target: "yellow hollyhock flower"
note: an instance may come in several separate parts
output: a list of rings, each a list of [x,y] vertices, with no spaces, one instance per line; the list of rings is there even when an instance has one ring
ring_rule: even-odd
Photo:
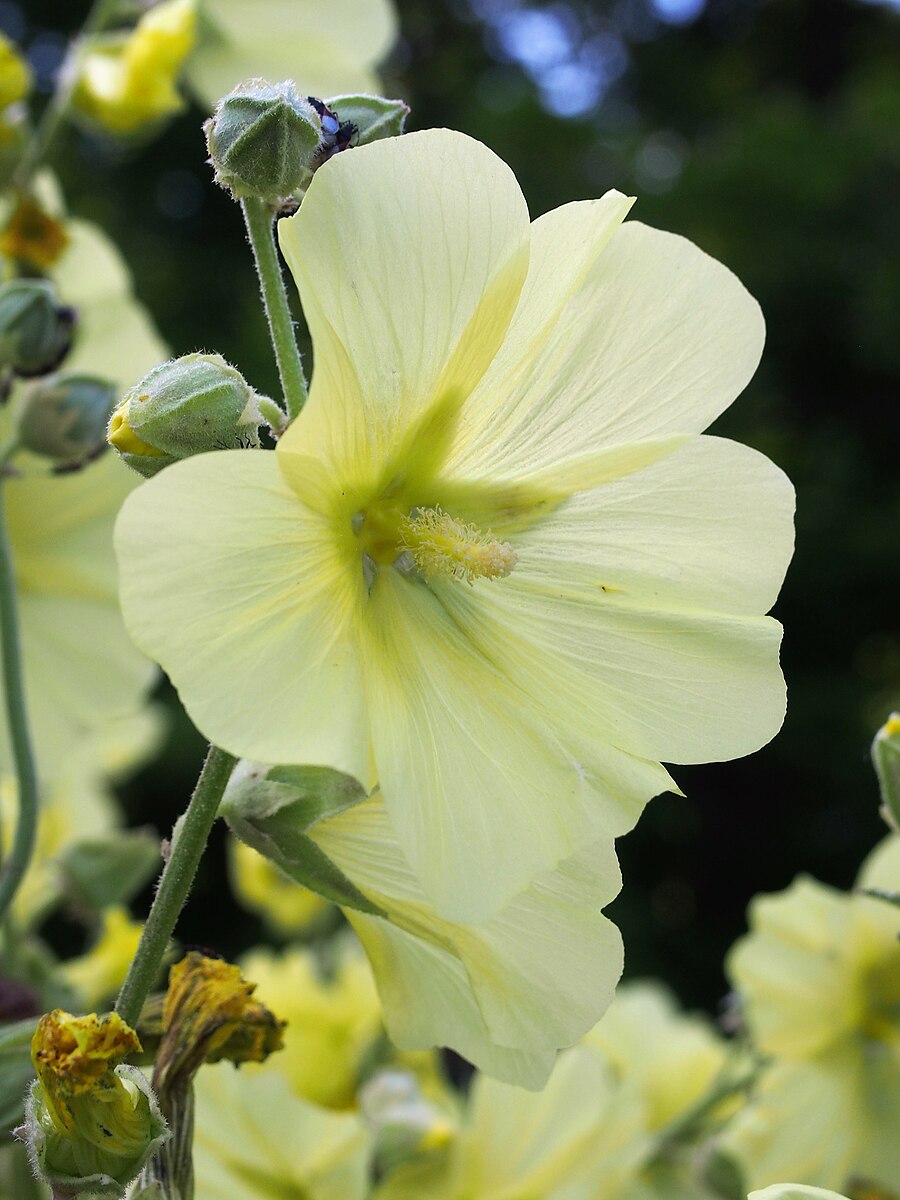
[[[283,1200],[290,1195],[312,1200],[362,1200],[369,1194],[367,1173],[371,1138],[362,1121],[355,1114],[329,1112],[303,1100],[292,1091],[286,1079],[274,1067],[275,1059],[265,1070],[236,1070],[228,1063],[202,1067],[195,1081],[196,1104],[194,1142],[194,1162],[197,1200]]]
[[[433,130],[368,145],[335,157],[319,170],[297,215],[280,224],[281,242],[300,291],[317,358],[309,403],[273,452],[210,453],[176,464],[142,486],[125,505],[117,533],[125,617],[137,644],[166,667],[199,729],[231,752],[264,762],[325,764],[381,789],[401,848],[440,918],[472,922],[497,913],[536,877],[586,846],[627,832],[649,797],[672,785],[660,761],[698,762],[744,755],[774,736],[784,716],[784,686],[778,663],[779,625],[762,614],[774,600],[792,548],[792,489],[780,471],[753,450],[698,434],[746,386],[760,355],[764,327],[756,304],[730,272],[682,239],[623,220],[632,202],[617,193],[560,208],[532,224],[513,173],[483,145],[453,131]]]
[[[789,1178],[820,1187],[842,1188],[855,1181],[891,1190],[900,1178],[900,968],[900,915],[894,907],[876,897],[841,893],[803,876],[781,894],[756,898],[750,908],[751,933],[736,944],[729,960],[729,971],[744,1000],[748,1024],[760,1050],[774,1060],[763,1076],[756,1098],[738,1117],[722,1139],[723,1147],[738,1159],[752,1188]],[[900,837],[891,837],[875,850],[861,871],[858,886],[896,890],[900,881]]]
[[[203,0],[197,45],[188,62],[186,72],[187,84],[210,109],[239,83],[252,77],[262,77],[273,82],[293,78],[306,93],[324,97],[342,93],[378,93],[379,81],[374,69],[386,56],[397,35],[397,18],[391,0],[333,0],[325,6],[313,0],[255,0],[251,6],[243,0]]]
[[[835,1192],[821,1188],[795,1184],[776,1184],[764,1189],[750,1193],[748,1200],[846,1200],[846,1198]]]
[[[132,134],[173,115],[185,106],[176,84],[183,64],[195,41],[198,0],[164,0],[147,11],[130,32],[99,36],[78,62],[78,76],[72,98],[73,109],[107,131],[119,136]]]

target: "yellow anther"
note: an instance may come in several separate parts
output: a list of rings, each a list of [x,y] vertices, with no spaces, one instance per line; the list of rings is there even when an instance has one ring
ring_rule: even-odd
[[[499,541],[493,535],[435,508],[417,510],[400,524],[401,547],[411,552],[417,566],[426,579],[447,577],[472,583],[478,578],[493,579],[508,576],[516,565],[518,555],[509,543]]]

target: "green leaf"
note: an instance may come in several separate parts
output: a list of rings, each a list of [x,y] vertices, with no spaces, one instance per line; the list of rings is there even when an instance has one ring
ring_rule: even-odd
[[[115,904],[126,903],[141,890],[161,867],[160,839],[147,829],[112,833],[104,837],[78,842],[66,850],[57,861],[66,894],[78,907],[98,911]]]

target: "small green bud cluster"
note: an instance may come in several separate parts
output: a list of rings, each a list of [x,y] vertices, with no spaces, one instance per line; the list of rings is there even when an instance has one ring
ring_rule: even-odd
[[[42,376],[52,371],[60,364],[70,348],[75,320],[74,310],[59,303],[52,284],[41,280],[16,280],[0,287],[0,366],[23,378]]]
[[[109,423],[108,440],[127,464],[147,478],[171,463],[194,455],[219,449],[259,447],[259,427],[264,423],[259,407],[261,399],[239,372],[218,355],[195,353],[162,364],[154,368],[126,394],[113,413]]]
[[[220,101],[213,116],[204,126],[211,163],[214,167],[216,182],[230,191],[236,199],[255,198],[277,204],[301,189],[308,181],[321,137],[321,124],[317,113],[308,100],[300,96],[294,84],[288,82],[270,84],[259,78],[242,84]]]

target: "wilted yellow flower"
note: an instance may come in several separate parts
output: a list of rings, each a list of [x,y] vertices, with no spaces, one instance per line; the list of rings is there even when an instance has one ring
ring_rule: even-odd
[[[41,206],[24,193],[18,200],[12,215],[0,234],[0,254],[11,259],[24,262],[46,271],[56,264],[68,245],[69,237],[63,222],[47,214]]]
[[[729,959],[730,974],[743,997],[748,1025],[761,1052],[772,1057],[753,1102],[738,1117],[723,1138],[723,1146],[739,1159],[751,1187],[761,1187],[786,1178],[821,1187],[846,1188],[854,1181],[890,1189],[900,1180],[900,945],[900,914],[889,903],[860,894],[844,894],[803,876],[782,893],[755,898],[750,910],[751,932],[736,945]],[[897,890],[900,883],[900,837],[891,837],[876,849],[860,873],[859,886]]]
[[[313,926],[331,907],[330,903],[315,892],[294,882],[266,858],[235,838],[229,841],[229,873],[236,898],[247,909],[260,914],[281,933],[301,933]]]
[[[176,84],[178,76],[195,40],[198,0],[163,0],[144,14],[131,31],[98,37],[79,61],[79,73],[72,100],[74,109],[110,133],[128,136],[175,114],[185,106]]]
[[[145,1077],[136,1068],[121,1064],[124,1058],[142,1050],[135,1032],[115,1014],[77,1017],[57,1009],[41,1018],[33,1039],[32,1056],[37,1078],[26,1100],[26,1123],[16,1134],[27,1143],[36,1169],[58,1195],[95,1194],[120,1196],[150,1155],[169,1135]]]
[[[304,92],[323,97],[352,92],[372,93],[380,90],[374,68],[386,55],[397,35],[396,15],[391,0],[331,0],[327,5],[303,0],[221,0],[202,0],[200,28],[197,45],[186,66],[187,84],[209,108],[241,82],[254,76],[274,81],[293,79]]]
[[[321,763],[380,788],[397,838],[427,898],[443,920],[474,922],[496,914],[537,877],[591,844],[626,833],[650,796],[672,785],[660,761],[695,762],[745,755],[773,736],[784,717],[784,685],[778,665],[779,625],[762,615],[774,599],[792,547],[792,490],[782,474],[754,450],[698,434],[746,386],[760,355],[764,331],[758,307],[732,274],[684,240],[623,220],[631,202],[619,194],[563,207],[530,225],[524,199],[510,170],[482,145],[452,131],[432,130],[366,145],[323,164],[297,214],[278,226],[313,336],[316,358],[310,401],[273,452],[210,453],[168,467],[128,500],[118,527],[124,610],[137,643],[167,668],[197,726],[219,746],[265,763]]]
[[[274,1067],[275,1059],[263,1071],[236,1070],[228,1063],[202,1067],[195,1082],[196,1100],[194,1159],[197,1200],[285,1200],[289,1195],[311,1200],[364,1200],[368,1193],[367,1170],[371,1137],[356,1114],[327,1112],[297,1097],[286,1080]]]

